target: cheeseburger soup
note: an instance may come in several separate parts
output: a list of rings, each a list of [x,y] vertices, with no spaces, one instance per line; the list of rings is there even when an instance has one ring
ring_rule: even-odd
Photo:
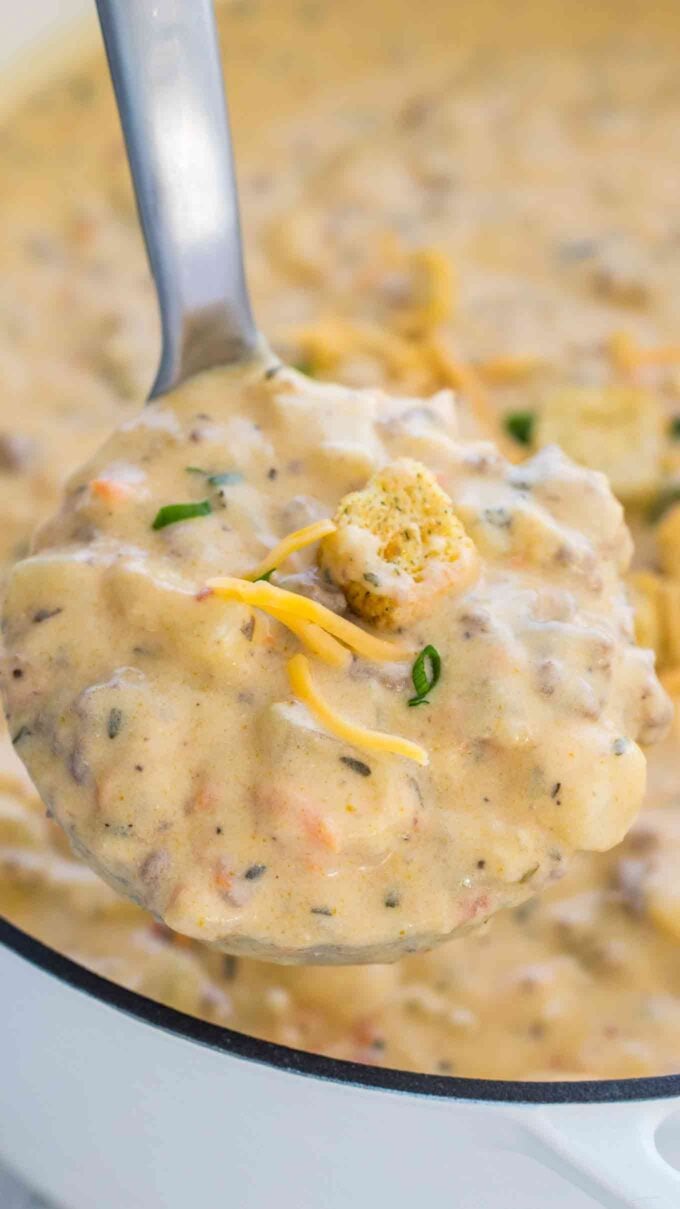
[[[10,711],[0,798],[0,908],[10,919],[93,969],[169,1004],[243,1031],[340,1057],[431,1072],[530,1078],[657,1074],[680,1066],[678,733],[663,738],[670,712],[649,657],[632,643],[632,618],[670,696],[680,691],[680,377],[677,198],[680,20],[672,5],[596,4],[585,12],[529,2],[508,20],[500,3],[432,4],[419,22],[402,0],[375,5],[369,29],[359,4],[228,4],[223,15],[256,312],[292,372],[275,363],[203,377],[139,414],[158,351],[154,308],[103,61],[76,66],[23,105],[1,131],[3,236],[0,240],[0,478],[5,566],[25,556],[32,529],[41,525],[32,556],[13,573],[6,613],[5,691]],[[308,960],[387,959],[488,917],[500,907],[512,908],[453,942],[389,965],[288,969],[233,952]],[[123,898],[73,855],[52,814],[87,861],[152,915]],[[392,502],[408,500],[408,525],[395,546]],[[648,750],[647,806],[622,844],[645,788],[641,743]],[[633,572],[623,515],[601,472],[626,510],[638,551]],[[16,756],[25,759],[48,807],[41,805]],[[47,525],[67,481],[66,503]]]

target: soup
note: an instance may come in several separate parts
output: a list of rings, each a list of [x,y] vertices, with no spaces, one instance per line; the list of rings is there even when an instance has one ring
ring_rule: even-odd
[[[676,345],[679,243],[675,212],[680,93],[675,71],[680,19],[671,6],[599,5],[582,14],[555,3],[525,6],[509,20],[499,4],[431,5],[417,17],[401,2],[376,6],[371,28],[355,4],[232,4],[224,12],[225,46],[239,158],[249,271],[258,317],[279,351],[311,377],[423,396],[449,386],[458,391],[464,432],[490,431],[514,459],[550,440],[609,476],[637,536],[639,567],[630,580],[642,642],[653,645],[669,692],[677,691],[680,526],[675,512],[680,353]],[[288,970],[219,954],[176,936],[118,897],[73,858],[44,812],[5,740],[0,815],[0,907],[11,920],[90,967],[147,995],[236,1029],[335,1056],[424,1071],[505,1078],[637,1075],[677,1070],[680,1045],[680,989],[675,958],[680,915],[674,872],[680,839],[676,736],[650,754],[648,804],[630,838],[609,854],[583,857],[556,887],[466,938],[391,966]],[[102,59],[73,70],[26,103],[1,133],[3,176],[0,304],[1,474],[6,563],[24,553],[31,529],[55,505],[63,480],[143,398],[154,371],[158,340],[155,311]]]

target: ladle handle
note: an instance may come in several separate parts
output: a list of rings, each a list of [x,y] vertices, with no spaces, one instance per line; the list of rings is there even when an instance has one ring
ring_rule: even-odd
[[[241,360],[253,353],[258,343],[245,280],[233,155],[212,0],[96,0],[124,134],[149,261],[156,284],[162,323],[162,357],[150,397],[162,394],[200,370]]]

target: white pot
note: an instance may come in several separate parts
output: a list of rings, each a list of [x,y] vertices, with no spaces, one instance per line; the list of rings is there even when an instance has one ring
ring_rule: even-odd
[[[0,920],[0,1153],[29,1183],[67,1209],[374,1209],[547,1209],[587,1209],[597,1203],[612,1209],[677,1209],[680,1204],[680,1076],[635,1080],[527,1084],[413,1075],[316,1057],[246,1037],[167,1009],[91,974]],[[6,78],[20,51],[34,64],[49,61],[37,48],[91,7],[83,0],[0,0],[0,69]]]

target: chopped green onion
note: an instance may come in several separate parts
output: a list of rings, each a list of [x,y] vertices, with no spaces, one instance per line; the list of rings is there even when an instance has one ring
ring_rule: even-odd
[[[437,684],[441,675],[441,656],[434,646],[428,645],[421,652],[413,664],[412,677],[416,695],[407,702],[410,707],[428,703],[426,699],[428,694]]]
[[[668,432],[669,436],[673,439],[676,440],[680,439],[680,416],[675,416],[669,421]]]
[[[170,504],[160,508],[152,524],[153,530],[159,530],[167,526],[183,521],[208,515],[212,512],[212,507],[208,499],[199,502]]]
[[[292,366],[296,371],[306,376],[313,377],[315,376],[315,368],[310,358],[308,359],[301,358]]]
[[[263,574],[257,577],[253,582],[255,583],[264,581],[265,582],[269,582],[276,568],[271,568],[270,570]]]
[[[244,475],[238,471],[232,471],[212,473],[202,468],[194,466],[186,466],[184,472],[204,476],[210,486],[218,488],[223,486],[236,484],[244,481]]]
[[[208,484],[213,487],[220,487],[228,485],[233,485],[243,481],[244,476],[241,472],[235,471],[231,471],[208,475],[207,480]]]
[[[647,516],[650,523],[657,523],[671,507],[680,501],[680,484],[676,483],[662,489],[651,503],[649,507]]]
[[[504,418],[504,426],[509,435],[519,443],[527,446],[531,444],[533,437],[535,422],[535,413],[528,411],[518,411],[506,414]]]

